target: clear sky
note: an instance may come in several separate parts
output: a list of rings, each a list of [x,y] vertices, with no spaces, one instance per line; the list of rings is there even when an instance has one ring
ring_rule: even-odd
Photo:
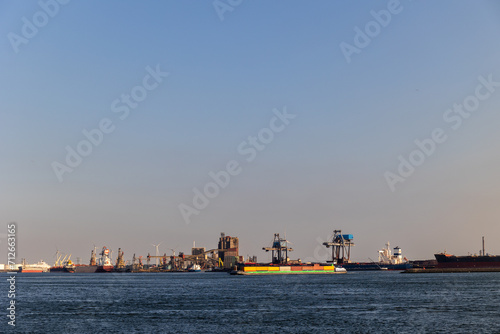
[[[274,233],[286,233],[295,250],[291,257],[313,260],[326,259],[326,251],[320,245],[336,228],[355,235],[354,258],[360,260],[373,259],[388,240],[410,259],[426,259],[443,250],[457,254],[477,253],[484,234],[488,252],[500,254],[500,130],[500,5],[494,1],[314,1],[152,1],[147,3],[127,1],[73,1],[63,4],[53,1],[0,1],[0,215],[3,222],[18,222],[18,259],[54,261],[55,248],[87,263],[92,246],[124,249],[126,258],[155,252],[152,245],[161,242],[160,252],[189,251],[194,240],[199,247],[216,248],[220,231],[240,238],[240,255],[257,255],[262,262],[270,258],[260,249],[270,243]],[[228,169],[228,162],[233,175],[223,173],[216,188],[209,173]],[[68,147],[81,156],[67,159]],[[93,145],[82,131],[93,133]],[[196,199],[194,187],[203,194]]]

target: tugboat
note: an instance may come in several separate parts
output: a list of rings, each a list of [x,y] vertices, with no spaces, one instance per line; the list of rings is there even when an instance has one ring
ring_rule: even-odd
[[[104,246],[100,254],[101,256],[99,259],[99,261],[96,272],[111,272],[114,270],[114,266],[112,264],[110,257],[110,250],[108,249]]]

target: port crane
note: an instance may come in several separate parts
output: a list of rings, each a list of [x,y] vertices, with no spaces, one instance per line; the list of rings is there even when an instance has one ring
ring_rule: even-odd
[[[280,238],[279,233],[275,233],[273,242],[271,247],[262,247],[267,252],[272,251],[272,264],[286,264],[288,261],[288,252],[294,250],[288,246],[289,241],[285,239]]]
[[[350,262],[351,246],[355,246],[353,239],[353,234],[342,234],[342,230],[333,230],[334,234],[331,241],[324,242],[323,245],[327,247],[327,248],[332,247],[332,262],[336,264],[348,263]]]
[[[55,262],[54,267],[62,266],[62,262],[61,260],[62,254],[58,254],[58,255]],[[58,250],[57,252],[59,252]]]

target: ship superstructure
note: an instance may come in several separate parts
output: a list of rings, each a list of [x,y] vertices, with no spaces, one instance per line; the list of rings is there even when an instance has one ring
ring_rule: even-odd
[[[50,271],[50,265],[45,262],[42,260],[35,264],[28,264],[23,258],[22,265],[20,268],[20,272],[37,273],[47,272]]]
[[[380,250],[379,251],[379,256],[378,260],[379,264],[393,264],[393,265],[405,263],[407,261],[402,255],[402,250],[398,246],[394,248],[394,255],[391,251],[389,242],[387,242],[385,246],[387,247]]]
[[[104,246],[100,254],[100,257],[98,261],[97,272],[109,272],[113,271],[114,267],[111,261],[110,254],[111,251],[106,247]]]

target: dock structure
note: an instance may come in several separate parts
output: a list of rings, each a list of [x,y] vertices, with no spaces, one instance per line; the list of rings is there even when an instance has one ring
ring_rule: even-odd
[[[332,262],[336,264],[350,263],[351,247],[355,245],[353,241],[353,234],[342,234],[342,230],[333,230],[334,234],[332,240],[322,244],[328,248],[332,246]]]
[[[180,251],[178,255],[175,255],[175,251],[172,255],[168,256],[165,254],[161,256],[155,256],[148,254],[147,259],[148,267],[151,259],[160,259],[160,267],[166,267],[170,265],[170,270],[181,270],[186,267],[185,263],[195,263],[199,265],[204,268],[217,266],[219,262],[217,254],[224,250],[216,249],[211,249],[209,250],[195,252],[197,254],[187,255]]]
[[[239,241],[238,237],[225,236],[225,233],[221,233],[218,243],[218,248],[206,250],[206,247],[197,247],[194,242],[191,251],[191,255],[180,252],[176,255],[175,249],[171,249],[173,254],[169,256],[167,254],[161,255],[152,255],[148,253],[147,258],[147,268],[150,269],[150,261],[159,259],[160,263],[155,268],[156,271],[185,271],[188,267],[197,264],[201,269],[220,270],[228,270],[235,266],[236,263],[243,261],[243,258],[239,254]]]

